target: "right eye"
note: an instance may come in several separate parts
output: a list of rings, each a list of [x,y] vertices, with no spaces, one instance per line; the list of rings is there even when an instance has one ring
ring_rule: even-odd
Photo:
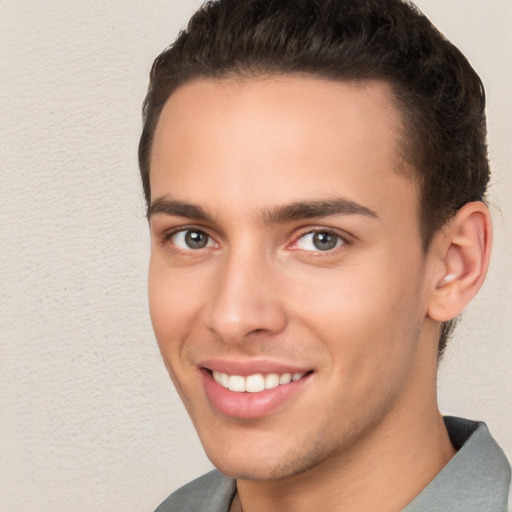
[[[182,250],[197,250],[209,247],[214,247],[216,245],[210,236],[202,230],[194,229],[186,229],[177,231],[169,235],[168,239],[172,244],[174,246]]]

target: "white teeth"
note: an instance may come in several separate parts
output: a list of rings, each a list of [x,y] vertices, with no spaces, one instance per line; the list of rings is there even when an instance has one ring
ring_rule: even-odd
[[[265,380],[265,389],[271,389],[276,387],[280,385],[279,379],[279,375],[274,373],[266,375]]]
[[[279,381],[280,384],[286,384],[292,381],[292,374],[290,373],[285,373],[280,376]]]
[[[260,392],[266,389],[270,389],[301,379],[306,373],[285,373],[280,375],[276,373],[271,373],[266,375],[258,374],[254,374],[247,376],[230,375],[219,371],[213,371],[212,373],[215,381],[223,387],[235,392],[246,392],[253,393]]]
[[[232,375],[229,378],[228,388],[232,391],[239,392],[244,392],[245,390],[245,381],[244,377],[240,376]]]
[[[217,371],[213,371],[213,376],[216,382],[217,382],[227,389],[229,388],[229,378],[228,374],[222,373]]]
[[[247,377],[245,381],[245,392],[259,392],[264,390],[266,386],[265,385],[265,378],[260,374],[255,374]]]

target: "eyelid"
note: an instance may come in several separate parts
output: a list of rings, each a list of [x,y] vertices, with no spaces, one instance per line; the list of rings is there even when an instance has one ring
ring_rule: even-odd
[[[212,247],[205,247],[201,249],[183,249],[171,244],[170,243],[172,237],[179,233],[189,231],[195,231],[204,233],[212,240],[216,247],[220,245],[215,237],[207,227],[194,224],[190,225],[181,225],[173,227],[163,231],[159,237],[160,241],[163,246],[167,244],[172,245],[173,249],[177,251],[190,253],[191,252],[198,252],[204,249],[208,249]]]
[[[291,243],[287,244],[286,248],[288,249],[318,254],[325,253],[325,255],[331,254],[336,251],[347,245],[351,245],[355,243],[354,237],[346,232],[336,228],[319,225],[321,226],[310,226],[301,228],[298,233],[293,236]],[[339,238],[343,242],[339,246],[329,250],[321,251],[322,250],[311,251],[300,249],[293,246],[302,238],[313,233],[330,233]],[[220,245],[217,236],[211,232],[210,228],[202,225],[193,224],[175,226],[162,231],[158,236],[161,245],[168,245],[171,237],[180,232],[197,230],[204,233],[212,240],[216,247]],[[202,251],[199,249],[183,249],[173,246],[173,250],[185,252],[189,253]],[[210,248],[206,246],[204,249]]]
[[[344,246],[352,243],[351,237],[346,233],[335,228],[322,226],[314,226],[316,227],[303,228],[298,234],[294,236],[292,242],[288,244],[288,248],[294,250],[300,250],[307,253],[322,254],[328,255],[340,249]],[[329,233],[339,238],[342,242],[340,245],[331,249],[323,251],[319,249],[315,250],[307,250],[294,247],[300,239],[308,235],[317,233]]]

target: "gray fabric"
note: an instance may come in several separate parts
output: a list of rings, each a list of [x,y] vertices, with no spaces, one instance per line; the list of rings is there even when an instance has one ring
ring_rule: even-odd
[[[485,424],[481,422],[474,422],[458,418],[446,417],[445,422],[453,444],[456,448],[461,447],[457,453],[426,488],[405,508],[403,512],[507,512],[507,498],[510,482],[510,467],[504,453],[491,436]]]
[[[204,475],[182,487],[172,494],[157,508],[155,512],[228,512],[232,501],[236,491],[236,481],[228,478],[215,470]]]
[[[459,451],[425,489],[405,508],[403,512],[506,512],[510,480],[510,466],[503,452],[491,436],[485,424],[481,422],[475,422],[458,418],[446,417],[445,422],[452,442]],[[236,490],[236,482],[224,476],[217,471],[212,471],[181,488],[164,501],[154,512],[228,512]]]

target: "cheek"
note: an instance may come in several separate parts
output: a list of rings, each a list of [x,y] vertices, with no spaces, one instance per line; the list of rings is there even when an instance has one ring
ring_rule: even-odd
[[[422,321],[421,301],[419,289],[414,284],[417,280],[416,271],[412,271],[410,266],[402,272],[397,271],[393,276],[385,262],[385,258],[376,258],[377,264],[355,265],[316,276],[312,281],[305,275],[294,292],[295,298],[291,303],[296,311],[293,315],[301,321],[323,341],[332,358],[342,365],[366,365],[371,363],[376,367],[381,366],[385,359],[389,359],[404,351],[404,343],[414,344]],[[301,294],[300,289],[309,291]]]
[[[150,262],[148,285],[149,309],[153,327],[158,344],[164,356],[169,351],[176,351],[180,348],[181,342],[186,335],[187,329],[195,315],[198,299],[198,286],[190,286],[190,281],[182,276],[180,272],[173,272],[162,264],[158,262]]]
[[[190,407],[190,399],[197,391],[194,387],[190,387],[190,376],[194,374],[195,368],[187,362],[183,355],[187,345],[186,341],[189,337],[197,323],[198,286],[190,286],[189,278],[183,279],[182,272],[173,272],[163,264],[150,262],[148,281],[148,287],[149,307],[152,325],[162,358],[175,387],[187,409]]]
[[[403,294],[389,283],[387,287],[376,286],[371,288],[367,282],[360,286],[347,280],[345,286],[339,286],[336,292],[327,294],[313,293],[308,296],[308,302],[316,306],[306,320],[307,330],[321,343],[328,357],[324,359],[326,366],[322,376],[325,394],[340,398],[332,406],[334,415],[344,415],[356,422],[366,417],[373,417],[388,408],[403,391],[410,380],[421,326],[421,317],[411,305],[414,301],[408,293]]]

